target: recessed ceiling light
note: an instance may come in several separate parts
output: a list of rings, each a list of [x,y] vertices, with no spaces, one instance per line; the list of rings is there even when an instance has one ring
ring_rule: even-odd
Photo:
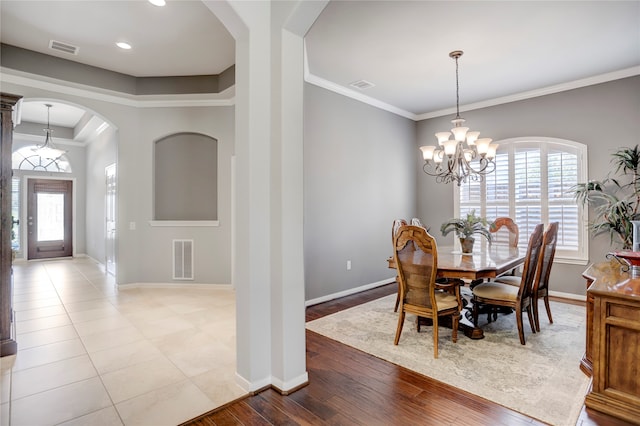
[[[126,50],[128,50],[132,48],[133,47],[129,44],[125,42],[117,42],[116,45],[120,48]]]
[[[165,0],[148,0],[150,3],[156,6],[165,6],[166,3]]]

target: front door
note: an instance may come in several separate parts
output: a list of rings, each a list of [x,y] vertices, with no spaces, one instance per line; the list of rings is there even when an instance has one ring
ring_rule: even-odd
[[[27,225],[28,233],[28,259],[41,259],[72,256],[72,181],[64,180],[28,179]]]

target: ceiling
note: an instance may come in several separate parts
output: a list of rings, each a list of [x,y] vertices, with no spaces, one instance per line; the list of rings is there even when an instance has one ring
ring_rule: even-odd
[[[465,52],[459,61],[460,108],[550,92],[558,88],[574,87],[576,81],[598,82],[640,73],[640,1],[335,1],[328,4],[305,38],[309,81],[414,119],[426,118],[450,112],[456,103],[455,62],[449,56],[450,51],[459,49]],[[43,1],[1,0],[0,5],[0,37],[3,43],[139,77],[217,74],[233,65],[235,44],[232,36],[201,1],[167,1],[166,7],[156,7],[145,1]],[[54,104],[51,114],[52,123],[72,120],[77,111]],[[46,122],[46,107],[23,108],[23,121]],[[50,39],[77,46],[79,50],[76,56],[49,49]],[[349,85],[362,79],[375,85],[366,89],[353,88]],[[116,41],[126,41],[134,46],[130,51],[123,51],[114,46]]]

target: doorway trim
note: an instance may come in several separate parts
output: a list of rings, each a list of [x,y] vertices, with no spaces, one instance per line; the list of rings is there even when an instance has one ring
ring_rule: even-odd
[[[28,246],[29,244],[27,236],[28,231],[27,226],[28,201],[27,197],[28,191],[28,179],[35,179],[58,180],[72,181],[72,257],[76,257],[77,249],[76,238],[77,240],[77,210],[76,206],[77,198],[77,178],[70,176],[61,176],[42,174],[31,174],[27,175],[23,175],[21,178],[20,188],[22,197],[20,205],[20,221],[21,233],[24,237],[21,241],[24,247],[22,252],[24,261],[28,259]]]

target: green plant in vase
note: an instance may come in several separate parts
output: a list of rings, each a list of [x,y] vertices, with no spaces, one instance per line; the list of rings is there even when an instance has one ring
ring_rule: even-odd
[[[623,250],[631,250],[633,241],[633,226],[632,221],[640,220],[640,150],[637,144],[634,148],[623,147],[618,149],[612,156],[611,162],[614,167],[614,178],[608,174],[603,180],[591,180],[585,183],[580,183],[572,188],[573,195],[580,204],[592,207],[596,217],[589,224],[592,235],[609,234],[611,244],[617,243],[622,245]]]
[[[470,253],[472,252],[476,234],[483,236],[490,242],[492,241],[492,236],[487,227],[488,223],[486,219],[475,215],[475,210],[471,210],[464,218],[453,218],[442,224],[441,229],[442,235],[446,236],[453,231],[459,239],[460,241],[463,253]]]

